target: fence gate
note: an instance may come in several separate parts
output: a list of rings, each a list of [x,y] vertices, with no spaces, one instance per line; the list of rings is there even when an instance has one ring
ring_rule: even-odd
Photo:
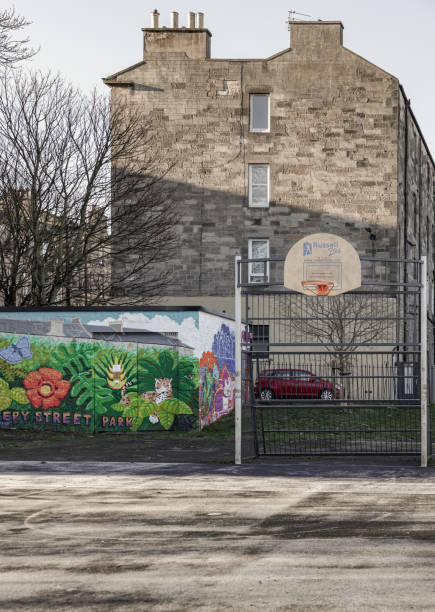
[[[240,356],[239,410],[236,416],[236,462],[253,456],[340,455],[422,455],[422,465],[426,465],[431,446],[427,406],[427,356],[425,260],[379,259],[361,256],[362,282],[360,289],[334,296],[308,296],[285,289],[282,282],[284,259],[236,259],[236,315],[239,319]]]

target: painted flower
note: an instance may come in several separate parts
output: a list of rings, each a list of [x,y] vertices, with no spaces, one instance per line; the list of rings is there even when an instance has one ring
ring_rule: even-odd
[[[26,390],[26,395],[34,408],[40,408],[42,404],[43,411],[60,406],[61,402],[67,395],[70,389],[70,383],[62,379],[63,374],[58,370],[42,366],[39,370],[30,372],[24,380],[23,383]]]
[[[158,419],[157,413],[155,413],[149,416],[149,421],[153,424],[157,424],[159,421],[159,417]]]

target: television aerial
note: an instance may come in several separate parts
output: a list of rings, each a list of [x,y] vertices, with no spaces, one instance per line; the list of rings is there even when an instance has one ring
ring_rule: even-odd
[[[288,19],[286,23],[290,24],[290,22],[295,21],[302,21],[305,19],[300,19],[301,17],[303,18],[307,18],[312,19],[314,18],[310,15],[305,14],[297,12],[297,11],[292,9],[288,11]]]

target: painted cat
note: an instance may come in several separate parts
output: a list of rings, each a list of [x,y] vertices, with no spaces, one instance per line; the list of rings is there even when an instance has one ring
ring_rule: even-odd
[[[166,399],[173,397],[172,386],[172,379],[165,378],[161,379],[155,379],[155,390],[158,395],[155,401],[158,405]]]
[[[149,391],[142,394],[143,399],[147,401],[154,401],[158,406],[166,399],[173,397],[172,386],[172,379],[164,378],[160,379],[155,378],[155,391]]]

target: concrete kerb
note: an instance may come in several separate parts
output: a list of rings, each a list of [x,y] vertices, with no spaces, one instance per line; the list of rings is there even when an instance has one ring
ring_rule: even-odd
[[[405,464],[396,460],[385,461],[381,463],[346,461],[334,460],[250,463],[239,466],[215,464],[176,463],[112,462],[29,461],[0,461],[0,475],[27,475],[32,474],[61,476],[65,475],[141,476],[192,477],[197,476],[218,477],[281,478],[380,479],[435,479],[435,468],[423,469],[416,464]]]

